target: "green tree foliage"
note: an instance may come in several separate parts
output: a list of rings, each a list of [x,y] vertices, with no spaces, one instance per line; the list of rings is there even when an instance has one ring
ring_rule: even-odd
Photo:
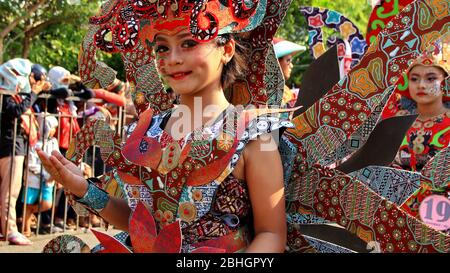
[[[280,28],[277,33],[277,36],[308,47],[308,37],[307,24],[305,19],[299,10],[301,6],[312,6],[325,8],[339,12],[351,20],[359,29],[363,35],[365,35],[368,21],[372,9],[369,1],[359,0],[293,0]],[[301,83],[302,75],[309,65],[313,60],[309,53],[309,50],[297,55],[294,59],[294,66],[291,77],[286,84],[289,86],[294,86],[298,87]],[[337,33],[332,30],[323,28],[324,40],[331,35],[337,35]]]
[[[98,0],[0,0],[0,50],[0,61],[18,57],[24,57],[48,67],[57,65],[62,66],[74,73],[78,71],[78,56],[81,43],[88,27],[88,18],[96,14],[102,1]],[[308,42],[308,34],[305,20],[299,10],[300,6],[317,6],[338,11],[350,19],[360,28],[361,32],[365,34],[367,22],[370,14],[371,8],[368,1],[360,0],[292,0],[292,3],[276,36],[307,46]],[[313,60],[307,51],[295,57],[293,75],[287,84],[299,86],[302,74]],[[98,58],[106,63],[118,72],[118,78],[125,79],[124,70],[120,55],[99,53]],[[334,32],[325,29],[325,38]]]
[[[0,0],[0,11],[3,16],[0,20],[0,30],[5,35],[0,38],[0,53],[3,60],[19,57],[30,59],[33,62],[42,64],[47,67],[51,67],[57,65],[62,66],[73,72],[77,72],[78,53],[81,42],[86,32],[88,23],[88,17],[93,16],[100,6],[100,0],[42,0],[28,1],[18,0],[4,1]]]

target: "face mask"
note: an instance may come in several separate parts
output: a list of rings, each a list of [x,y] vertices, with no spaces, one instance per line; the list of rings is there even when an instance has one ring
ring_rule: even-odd
[[[57,82],[52,84],[52,89],[63,88],[67,88],[68,90],[69,84],[61,83],[62,82]]]

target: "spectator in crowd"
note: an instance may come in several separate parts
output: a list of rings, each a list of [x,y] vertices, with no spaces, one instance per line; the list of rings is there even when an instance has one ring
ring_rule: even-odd
[[[40,211],[47,211],[51,209],[53,202],[54,181],[46,170],[42,168],[41,162],[36,152],[35,147],[37,147],[48,152],[59,151],[57,138],[54,138],[58,124],[58,120],[53,116],[44,116],[45,114],[39,116],[40,134],[40,138],[36,145],[30,149],[28,160],[27,191],[22,200],[27,204],[24,223],[25,228],[23,234],[28,237],[31,236],[31,223],[32,215]]]
[[[292,60],[295,55],[306,50],[306,47],[294,43],[280,38],[274,38],[273,41],[275,54],[277,58],[281,68],[285,82],[290,78],[293,66]],[[288,105],[292,107],[296,104],[295,103],[298,93],[296,94],[293,89],[292,91],[285,83],[282,101],[281,105],[283,106]]]
[[[50,85],[47,80],[46,70],[41,66],[37,64],[32,64],[29,60],[21,59],[14,59],[4,64],[0,68],[0,81],[1,89],[15,92],[15,95],[7,95],[3,97],[1,116],[0,157],[0,192],[1,214],[1,228],[3,236],[6,236],[10,244],[21,245],[29,245],[33,243],[18,231],[16,220],[16,213],[15,206],[22,186],[23,166],[27,145],[34,145],[37,140],[37,123],[32,114],[31,107],[36,100],[38,95],[42,90],[49,89]]]
[[[55,136],[59,141],[59,149],[64,156],[71,140],[81,129],[77,120],[77,108],[73,101],[67,101],[63,99],[56,99],[57,103],[56,107],[57,113],[61,115],[59,122],[59,126]],[[76,218],[76,214],[70,206],[65,206],[65,195],[62,189],[59,188],[55,202],[56,206],[55,225],[59,228],[64,228],[64,220],[65,208],[67,209],[67,228],[71,229],[75,228]],[[55,66],[49,70],[49,79],[52,85],[52,88],[69,88],[70,80],[71,73],[63,67]]]
[[[81,116],[83,120],[87,118],[104,118],[109,121],[110,125],[114,130],[118,122],[119,112],[119,107],[125,107],[127,102],[126,96],[129,91],[129,85],[127,82],[123,82],[117,79],[115,79],[113,83],[105,89],[93,89],[94,94],[97,99],[102,99],[102,103],[88,102],[86,106],[86,110],[80,113],[79,116]]]

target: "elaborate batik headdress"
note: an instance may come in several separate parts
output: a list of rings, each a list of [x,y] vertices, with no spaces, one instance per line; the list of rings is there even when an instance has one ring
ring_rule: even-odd
[[[257,26],[265,11],[262,4],[265,1],[253,0],[245,2],[241,0],[226,1],[196,0],[133,0],[129,1],[115,1],[109,12],[99,17],[95,17],[90,20],[91,24],[101,26],[95,36],[95,44],[101,49],[108,52],[131,51],[138,45],[138,40],[153,42],[156,33],[161,32],[174,33],[188,27],[194,39],[201,41],[208,41],[213,39],[219,34],[232,33],[251,30]]]
[[[252,60],[252,64],[237,84],[231,87],[228,96],[236,104],[267,104],[274,93],[282,93],[282,86],[278,81],[283,81],[282,77],[266,78],[266,65],[273,70],[277,69],[276,60],[272,61],[266,58],[273,37],[289,5],[290,0],[148,0],[117,0],[108,2],[103,5],[99,16],[90,19],[91,27],[82,45],[79,70],[83,82],[92,88],[106,88],[113,83],[116,76],[116,72],[101,62],[96,61],[95,53],[98,49],[111,53],[121,53],[125,66],[127,78],[133,90],[132,95],[137,111],[141,113],[150,107],[157,113],[173,107],[170,98],[165,92],[156,70],[152,49],[156,33],[175,33],[187,27],[197,41],[209,41],[222,34],[247,33],[240,41],[249,49],[250,53],[247,57]],[[270,101],[271,104],[278,103],[280,95]]]

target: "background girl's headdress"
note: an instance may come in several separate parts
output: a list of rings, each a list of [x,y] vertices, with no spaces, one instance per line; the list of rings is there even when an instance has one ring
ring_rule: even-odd
[[[445,40],[439,40],[431,47],[415,60],[409,67],[408,72],[412,70],[412,68],[418,65],[431,66],[440,67],[446,74],[446,78],[449,74],[450,66],[450,35],[446,35]]]

